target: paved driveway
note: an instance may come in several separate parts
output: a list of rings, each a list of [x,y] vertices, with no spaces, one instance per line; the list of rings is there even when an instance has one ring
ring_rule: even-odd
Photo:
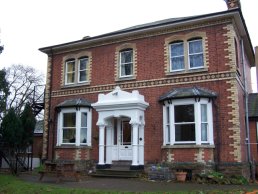
[[[82,188],[102,190],[109,191],[122,191],[139,192],[150,191],[154,192],[177,191],[197,191],[218,190],[249,189],[254,190],[258,190],[258,184],[244,185],[217,185],[197,184],[188,182],[184,183],[177,183],[173,181],[169,182],[155,182],[147,180],[139,179],[132,179],[110,178],[102,178],[84,177],[81,182],[77,182],[73,179],[68,178],[64,178],[62,182],[56,184],[56,178],[52,176],[45,176],[41,182],[39,181],[39,177],[38,175],[26,173],[27,174],[22,174],[18,177],[25,181],[30,182],[46,184],[51,184],[63,187],[76,188]]]

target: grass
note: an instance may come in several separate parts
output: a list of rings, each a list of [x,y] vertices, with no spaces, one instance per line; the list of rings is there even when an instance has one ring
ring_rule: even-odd
[[[60,194],[58,193],[65,194],[101,194],[105,193],[110,194],[119,194],[117,193],[124,194],[129,194],[134,192],[112,191],[103,191],[84,189],[65,188],[44,184],[38,184],[25,182],[11,175],[2,175],[4,174],[0,175],[0,194],[54,194]],[[234,190],[232,191],[209,191],[205,192],[201,191],[195,191],[187,192],[189,191],[175,192],[158,192],[161,194],[242,194],[246,193],[242,190]],[[154,192],[148,192],[146,193],[154,194]],[[136,192],[140,194],[144,192]],[[157,193],[156,191],[155,194]]]

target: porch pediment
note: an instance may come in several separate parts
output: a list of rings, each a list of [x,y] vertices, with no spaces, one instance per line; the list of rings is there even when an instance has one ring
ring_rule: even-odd
[[[105,94],[99,94],[97,102],[91,105],[98,111],[101,110],[111,110],[130,109],[138,109],[145,110],[149,105],[149,103],[145,102],[144,97],[143,95],[139,94],[140,93],[136,90],[132,91],[132,93],[121,90],[119,86],[117,86],[112,92]]]

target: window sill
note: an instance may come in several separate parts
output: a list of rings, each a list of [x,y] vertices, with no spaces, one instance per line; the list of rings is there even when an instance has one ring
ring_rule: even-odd
[[[207,67],[203,67],[205,68],[193,69],[186,70],[171,72],[166,72],[166,76],[178,75],[185,74],[189,74],[203,72],[208,72],[208,68]]]
[[[134,76],[129,76],[131,77],[127,77],[115,78],[117,79],[114,81],[118,82],[127,81],[130,80],[128,81],[135,80],[136,80],[136,77]]]
[[[55,149],[81,149],[85,148],[92,149],[92,146],[84,145],[77,146],[75,145],[63,145],[59,146],[55,146]]]
[[[86,86],[90,85],[90,82],[87,82],[83,83],[78,83],[65,85],[61,86],[61,89],[74,88],[75,87]]]
[[[190,145],[185,144],[183,145],[165,145],[164,147],[164,145],[160,148],[165,149],[182,149],[197,148],[202,148],[211,149],[215,148],[215,145],[198,145],[188,144]]]

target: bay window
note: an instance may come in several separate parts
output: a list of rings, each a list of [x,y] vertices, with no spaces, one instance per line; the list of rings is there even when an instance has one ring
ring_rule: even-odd
[[[213,127],[212,110],[212,106],[211,101],[207,98],[202,98],[198,99],[194,98],[187,98],[185,99],[175,99],[167,101],[164,101],[163,111],[164,119],[163,118],[164,126],[164,145],[190,144],[200,145],[205,144],[213,145]]]
[[[80,109],[72,108],[62,108],[58,115],[58,123],[57,140],[57,144],[58,146],[63,145],[77,145],[75,146],[86,145],[91,146],[91,113],[90,108],[81,107]]]

